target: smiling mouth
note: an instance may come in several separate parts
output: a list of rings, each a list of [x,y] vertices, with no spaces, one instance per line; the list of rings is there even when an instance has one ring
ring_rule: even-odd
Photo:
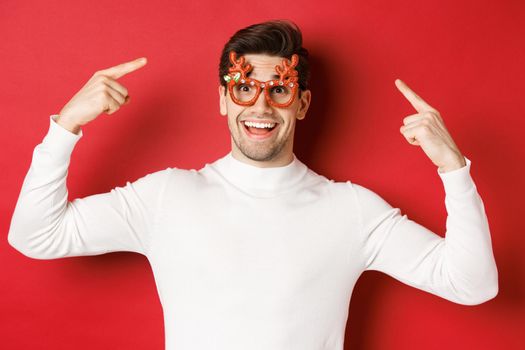
[[[274,122],[269,121],[259,122],[246,120],[241,122],[247,134],[250,138],[259,139],[264,139],[270,137],[278,127],[279,124]]]

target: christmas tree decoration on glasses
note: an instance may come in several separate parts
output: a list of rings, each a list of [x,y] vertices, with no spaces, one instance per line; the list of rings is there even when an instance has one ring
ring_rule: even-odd
[[[222,76],[227,84],[228,90],[234,103],[243,106],[251,106],[256,102],[261,92],[264,91],[264,96],[268,104],[278,108],[285,108],[291,105],[296,98],[298,86],[298,73],[295,69],[299,59],[297,54],[293,54],[291,58],[291,62],[285,58],[281,65],[276,65],[275,69],[280,78],[263,82],[246,76],[254,67],[250,64],[245,64],[245,57],[242,56],[238,59],[235,51],[230,51],[229,57],[231,64],[229,70],[229,74]]]

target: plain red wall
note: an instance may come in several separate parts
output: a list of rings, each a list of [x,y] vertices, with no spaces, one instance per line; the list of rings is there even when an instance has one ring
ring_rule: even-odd
[[[524,68],[525,6],[522,1],[398,1],[380,0],[303,2],[219,1],[20,1],[0,1],[0,70],[1,156],[0,325],[0,349],[164,349],[162,312],[148,260],[139,254],[123,253],[42,261],[26,258],[8,245],[7,236],[11,216],[34,149],[47,132],[50,114],[57,113],[95,71],[144,55],[150,60],[146,67],[120,80],[130,91],[131,103],[112,116],[103,115],[83,129],[85,134],[74,151],[68,177],[70,199],[102,192],[168,166],[198,169],[230,151],[230,138],[225,119],[218,114],[218,58],[223,45],[237,29],[272,18],[290,18],[302,28],[306,48],[311,52],[313,102],[307,118],[298,126],[295,152],[311,169],[338,181],[352,180],[373,190],[415,220],[441,235],[445,232],[444,192],[435,167],[420,148],[408,144],[399,131],[404,116],[415,113],[393,84],[400,77],[441,113],[460,150],[472,160],[472,173],[487,209],[501,285],[497,298],[478,306],[462,306],[407,286],[381,273],[365,272],[354,289],[347,330],[346,349],[524,349],[524,341],[519,332],[525,329],[523,209],[519,203],[524,196]]]

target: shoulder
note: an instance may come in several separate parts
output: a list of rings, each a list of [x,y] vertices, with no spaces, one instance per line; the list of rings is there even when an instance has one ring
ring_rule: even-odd
[[[319,180],[319,184],[325,187],[327,191],[334,195],[356,196],[356,186],[361,187],[361,186],[354,184],[351,180],[342,181],[338,181],[330,179],[322,175],[315,174]]]
[[[308,186],[318,192],[323,197],[330,200],[335,206],[337,206],[348,209],[357,205],[357,199],[356,192],[351,181],[337,181],[318,174],[311,171],[310,178],[310,183],[314,186]]]
[[[180,184],[181,183],[195,181],[198,176],[199,176],[196,170],[192,169],[184,169],[173,167],[168,167],[163,169],[162,169],[151,172],[139,178],[132,183],[135,185],[141,185],[151,187],[158,190],[161,190],[167,186],[172,183]]]
[[[175,183],[180,186],[182,184],[188,184],[198,182],[202,180],[203,176],[198,170],[194,169],[186,169],[175,167],[169,167],[165,169],[160,171],[159,172],[159,176],[166,176],[168,183]]]
[[[390,204],[381,196],[375,191],[362,185],[349,180],[340,182],[327,179],[326,184],[327,188],[333,196],[342,197],[351,202],[358,207],[366,210],[371,208],[380,209],[386,209],[390,208]]]
[[[350,184],[350,185],[355,195],[356,200],[361,211],[363,216],[371,215],[375,215],[392,209],[392,205],[388,202],[376,191],[359,184],[354,183]]]

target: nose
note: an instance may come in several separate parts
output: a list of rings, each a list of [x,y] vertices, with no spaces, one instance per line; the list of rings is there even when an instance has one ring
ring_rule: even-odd
[[[265,97],[265,93],[262,89],[261,92],[258,97],[254,104],[251,107],[252,110],[258,114],[263,114],[261,115],[267,114],[271,114],[271,107],[268,103]]]

